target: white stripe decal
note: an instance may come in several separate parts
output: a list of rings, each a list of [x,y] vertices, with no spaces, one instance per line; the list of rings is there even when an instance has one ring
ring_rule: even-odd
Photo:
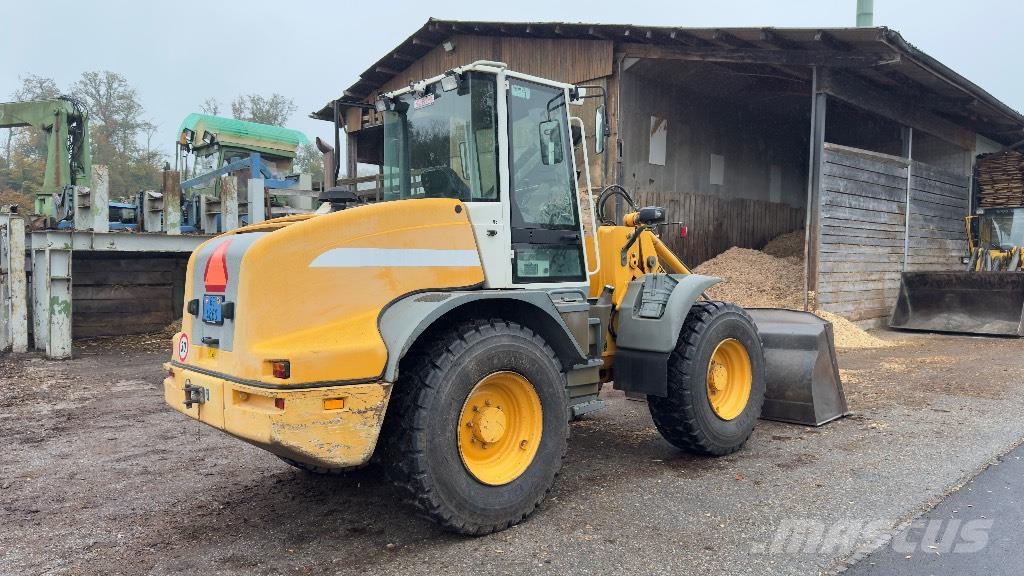
[[[334,248],[319,255],[311,262],[310,267],[318,268],[385,267],[475,267],[480,266],[479,256],[476,250],[415,249],[371,248]]]

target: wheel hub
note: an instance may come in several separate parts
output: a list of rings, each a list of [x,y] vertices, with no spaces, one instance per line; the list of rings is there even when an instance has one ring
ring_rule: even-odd
[[[473,427],[472,425],[473,434],[477,440],[490,444],[495,443],[502,439],[505,433],[507,425],[507,418],[504,412],[498,407],[484,407],[476,412],[476,416],[472,419]]]
[[[457,437],[459,454],[466,470],[481,483],[496,486],[512,482],[526,471],[532,463],[541,442],[543,423],[543,413],[540,399],[532,383],[522,375],[511,371],[503,371],[490,374],[479,381],[470,392],[459,415]]]
[[[712,390],[716,393],[723,391],[728,384],[729,373],[727,367],[716,362],[712,361],[710,370],[709,371],[709,384]]]
[[[729,338],[720,342],[714,351],[709,362],[706,380],[708,399],[715,414],[723,420],[731,420],[737,418],[745,409],[750,396],[753,381],[750,357],[744,345],[736,339]]]

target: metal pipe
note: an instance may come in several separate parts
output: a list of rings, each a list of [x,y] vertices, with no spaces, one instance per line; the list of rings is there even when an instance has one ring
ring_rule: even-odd
[[[691,274],[690,269],[655,235],[651,234],[656,254],[662,262],[671,272],[679,274]]]
[[[807,195],[805,209],[804,269],[804,311],[810,311],[809,293],[810,287],[810,253],[809,255],[811,227],[813,221],[811,212],[813,204],[814,180],[816,172],[815,162],[816,152],[816,143],[817,89],[817,81],[818,71],[816,66],[811,66],[812,73],[810,109],[810,126]]]
[[[873,0],[857,0],[856,27],[873,27]]]

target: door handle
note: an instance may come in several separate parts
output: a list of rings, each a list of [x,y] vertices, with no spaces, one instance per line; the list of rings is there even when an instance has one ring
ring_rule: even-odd
[[[577,233],[566,233],[561,236],[562,241],[563,240],[577,241],[580,239],[580,235]]]

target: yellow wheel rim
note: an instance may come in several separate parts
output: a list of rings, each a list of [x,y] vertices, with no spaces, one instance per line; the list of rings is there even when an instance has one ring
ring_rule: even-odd
[[[749,355],[746,349],[738,340],[729,338],[719,343],[712,355],[708,366],[707,383],[708,398],[715,415],[724,420],[732,420],[739,416],[745,408],[749,400],[752,384],[752,369]]]
[[[514,372],[503,371],[488,375],[474,386],[461,410],[458,422],[458,446],[463,465],[476,479],[485,484],[496,486],[511,482],[523,474],[533,461],[541,440],[543,424],[542,406],[534,386],[523,376]]]

